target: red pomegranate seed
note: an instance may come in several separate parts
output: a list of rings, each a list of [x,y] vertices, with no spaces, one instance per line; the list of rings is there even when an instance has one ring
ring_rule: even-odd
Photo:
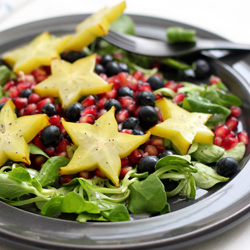
[[[44,150],[44,151],[47,155],[51,157],[52,156],[54,156],[55,152],[56,152],[54,147],[46,147]]]
[[[147,91],[152,92],[152,89],[149,83],[145,82],[139,82],[138,91],[139,92]]]
[[[157,100],[163,98],[165,96],[160,92],[155,95]]]
[[[45,162],[47,161],[47,158],[45,156],[39,155],[35,155],[33,159],[32,160],[32,165],[36,167],[38,169],[40,169]]]
[[[234,148],[238,143],[238,139],[234,137],[226,137],[226,138],[222,140],[221,146],[226,150],[228,150]]]
[[[45,147],[42,142],[39,136],[37,136],[33,139],[33,143],[38,147],[44,150],[45,148]]]
[[[113,88],[112,90],[105,93],[104,96],[105,97],[108,99],[112,99],[116,98],[117,94],[117,90]]]
[[[233,117],[232,117],[228,119],[225,125],[229,128],[229,130],[233,131],[237,129],[238,123],[238,122],[237,118]]]
[[[21,109],[25,107],[28,103],[28,99],[24,97],[17,97],[14,101],[14,103],[17,109]]]
[[[230,132],[226,137],[226,138],[229,137],[235,137],[235,132],[234,131],[230,131]]]
[[[96,57],[96,62],[97,64],[100,63],[101,59],[101,57],[102,56],[98,55]]]
[[[107,81],[108,78],[106,74],[102,73],[99,75],[103,80]]]
[[[120,102],[123,109],[127,109],[129,105],[134,104],[135,104],[135,100],[131,97],[129,96],[122,96],[124,97],[119,97],[118,100]]]
[[[134,163],[139,163],[140,159],[142,158],[144,153],[143,151],[139,149],[135,149],[129,156],[129,159]]]
[[[94,105],[96,105],[96,100],[94,96],[92,95],[90,95],[84,99],[81,103],[84,108]]]
[[[172,101],[177,104],[182,102],[186,96],[186,94],[184,93],[181,93],[177,94],[177,95],[173,97]]]
[[[64,176],[60,176],[59,181],[59,182],[61,185],[64,184],[71,182],[71,181],[74,177],[70,175],[62,175]]]
[[[5,96],[0,99],[0,103],[6,103],[10,98]]]
[[[249,142],[249,137],[247,132],[246,131],[242,131],[238,133],[237,136],[239,142],[243,142],[246,146]]]
[[[141,80],[143,76],[143,73],[140,71],[135,71],[132,76],[136,79],[139,80]]]
[[[116,78],[114,78],[109,81],[108,82],[112,84],[113,84],[113,88],[117,90],[121,87],[121,82]]]
[[[20,83],[27,82],[33,85],[34,83],[35,85],[36,81],[33,75],[21,73],[18,75],[17,82]]]
[[[41,96],[35,93],[32,93],[28,98],[28,102],[31,103],[39,103],[37,102],[41,101],[42,98],[40,97]]]
[[[220,137],[215,137],[214,140],[214,145],[221,146],[222,142],[223,139]]]
[[[121,86],[125,86],[130,87],[132,90],[136,91],[138,87],[138,83],[137,79],[125,72],[122,72],[118,74],[117,77],[120,81],[121,82]]]
[[[20,92],[20,90],[19,92],[16,86],[14,86],[10,88],[9,91],[9,95],[11,99],[12,97],[12,99],[19,96]]]
[[[22,108],[18,110],[18,115],[19,117],[24,116],[25,109],[23,108]]]
[[[92,173],[91,175],[90,171],[82,171],[80,172],[79,173],[79,177],[86,179],[90,179],[92,177]]]
[[[67,133],[67,132],[63,126],[62,123],[60,123],[59,128],[63,135],[66,135]]]
[[[123,133],[132,134],[132,130],[130,129],[123,129],[119,132]]]
[[[223,139],[224,138],[230,133],[230,131],[226,125],[220,125],[218,126],[217,126],[214,133],[215,135],[215,137],[219,137]]]
[[[52,115],[54,116],[50,116],[50,122],[51,124],[56,126],[59,127],[60,125],[61,120],[59,115]]]
[[[116,117],[116,121],[119,123],[121,123],[125,121],[129,116],[129,112],[127,110],[123,109],[121,110],[117,113],[115,117]]]
[[[91,114],[87,114],[82,116],[81,116],[79,120],[80,123],[85,123],[94,124],[95,120],[95,117]]]
[[[230,117],[236,117],[236,118],[240,116],[242,112],[241,108],[236,106],[231,106],[229,107],[231,111],[231,112],[229,116]]]
[[[3,87],[3,92],[6,93],[11,87],[15,86],[15,81],[13,80],[11,80],[7,82]]]
[[[129,105],[126,109],[128,110],[129,114],[133,114],[135,111],[137,107],[137,104],[135,103],[133,103]]]
[[[164,139],[159,137],[154,137],[150,139],[148,143],[148,144],[156,146],[164,146]]]
[[[37,110],[41,112],[44,105],[44,104],[48,103],[52,103],[51,98],[47,98],[43,99],[37,103]]]
[[[172,89],[174,92],[178,92],[177,91],[179,87],[178,83],[174,81],[169,81],[165,83],[165,87]]]
[[[209,80],[209,85],[216,84],[222,80],[218,77],[213,75],[212,75]]]
[[[96,170],[95,168],[95,175],[101,178],[106,178],[106,177],[102,172],[101,170],[97,168]]]
[[[22,82],[24,83],[19,83],[17,86],[17,88],[19,92],[23,91],[23,90],[31,87],[31,84],[28,82]]]
[[[137,117],[138,117],[138,114],[140,110],[142,107],[143,106],[137,106],[134,112],[134,116]]]
[[[127,157],[123,158],[121,158],[121,166],[123,167],[129,165],[133,164],[132,163],[131,160]]]
[[[144,153],[147,153],[149,155],[153,155],[154,156],[158,155],[158,151],[156,147],[152,145],[147,145],[144,151],[146,152]]]
[[[104,104],[106,103],[107,99],[106,97],[102,97],[98,102],[97,104],[97,108],[100,109],[104,109]]]
[[[68,141],[64,139],[63,139],[58,143],[57,148],[57,153],[66,152],[67,152],[67,145],[70,145],[69,141]]]
[[[85,108],[85,109],[81,111],[81,116],[83,116],[89,114],[93,115],[96,119],[97,115],[97,113],[98,111],[96,106],[94,105],[92,105]]]
[[[123,179],[128,172],[133,169],[131,166],[125,166],[121,168],[120,174],[119,178],[122,179]]]
[[[25,108],[24,111],[24,115],[29,115],[34,114],[34,111],[37,111],[37,105],[34,103],[30,103],[32,104],[28,104]]]

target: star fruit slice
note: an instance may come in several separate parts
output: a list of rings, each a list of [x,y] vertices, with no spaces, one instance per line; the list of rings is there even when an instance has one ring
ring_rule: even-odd
[[[59,169],[59,174],[62,175],[74,174],[86,170],[91,171],[99,168],[105,176],[111,180],[117,188],[119,185],[119,176],[121,168],[121,158],[128,156],[132,151],[148,140],[150,133],[142,135],[134,135],[118,132],[118,125],[114,115],[115,109],[113,106],[109,111],[100,117],[93,125],[85,123],[73,123],[62,120],[62,124],[70,136],[74,144],[78,147],[68,165]]]
[[[76,61],[72,64],[68,62],[61,60],[53,60],[51,66],[52,75],[46,79],[35,86],[33,90],[41,96],[44,97],[48,96],[59,97],[61,103],[64,108],[75,102],[79,100],[81,96],[86,95],[103,93],[112,90],[112,84],[109,84],[94,72],[94,70],[96,59],[96,54],[93,55],[80,59]]]
[[[96,13],[90,16],[81,23],[76,26],[76,32],[69,41],[67,45],[67,49],[70,50],[74,50],[79,51],[93,42],[96,38],[96,37],[100,37],[108,34],[108,29],[109,31],[110,26],[114,21],[120,17],[126,7],[126,5],[125,1],[122,2],[112,7],[105,7]]]
[[[2,58],[11,66],[14,66],[13,69],[14,72],[19,73],[21,70],[25,73],[30,73],[35,69],[41,66],[47,66],[51,64],[51,60],[55,58],[60,58],[60,54],[65,48],[66,43],[67,43],[71,36],[55,37],[48,32],[44,32],[38,36],[33,39],[29,44],[24,46],[5,53]]]
[[[193,141],[204,144],[213,144],[213,140],[214,136],[213,132],[206,126],[204,124],[208,121],[212,114],[198,113],[194,112],[192,113],[187,111],[183,109],[166,98],[162,98],[158,100],[157,99],[156,104],[159,108],[162,114],[164,122],[158,124],[149,130],[152,134],[158,136],[169,139],[177,148],[182,155],[186,155]]]
[[[30,165],[29,152],[29,148],[28,144],[38,133],[40,131],[49,124],[49,117],[45,114],[39,114],[35,115],[25,116],[18,118],[15,113],[15,106],[11,100],[8,100],[0,111],[0,167],[9,159],[18,162],[24,162]]]

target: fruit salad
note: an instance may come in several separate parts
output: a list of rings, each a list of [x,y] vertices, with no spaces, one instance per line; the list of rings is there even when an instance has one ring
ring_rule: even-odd
[[[230,92],[220,78],[212,73],[209,63],[203,58],[194,58],[190,60],[165,58],[149,58],[129,53],[107,43],[101,37],[107,34],[110,27],[131,34],[135,31],[133,20],[128,16],[122,14],[126,6],[125,1],[115,6],[104,8],[77,25],[74,32],[58,37],[46,31],[36,37],[24,46],[2,54],[0,73],[0,199],[8,204],[32,211],[36,211],[45,216],[63,218],[67,215],[78,222],[95,221],[130,221],[132,215],[159,215],[171,212],[170,197],[178,196],[188,199],[195,199],[197,189],[209,189],[234,177],[239,170],[238,166],[245,154],[245,150],[249,140],[247,132],[241,128],[241,100]],[[168,72],[181,75],[182,80],[168,77]]]

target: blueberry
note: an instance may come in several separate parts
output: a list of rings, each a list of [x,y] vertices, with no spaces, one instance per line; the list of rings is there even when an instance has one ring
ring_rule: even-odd
[[[155,166],[158,161],[159,160],[157,156],[146,156],[144,157],[139,161],[137,169],[138,173],[142,173],[147,172],[150,174],[154,172],[155,170]]]
[[[79,120],[82,109],[83,111],[83,107],[80,103],[76,102],[72,104],[65,109],[65,118],[69,121],[73,122]]]
[[[6,103],[0,103],[0,111],[2,109],[5,104]]]
[[[117,62],[113,61],[109,62],[108,62],[105,67],[107,75],[110,76],[116,75],[120,73],[121,71],[121,70]]]
[[[52,146],[54,147],[58,145],[58,144],[62,139],[62,134],[60,130],[57,126],[53,125],[49,125],[42,130],[40,138],[43,144],[43,145],[47,147]]]
[[[120,87],[117,92],[117,94],[119,97],[126,96],[134,97],[134,91],[130,88],[126,86],[122,86],[124,87]]]
[[[103,65],[99,64],[96,64],[95,67],[95,73],[99,74],[97,75],[105,73],[105,69]]]
[[[223,176],[226,177],[230,177],[236,173],[238,169],[238,164],[237,160],[231,157],[227,157],[220,159],[216,164],[216,170],[218,174]]]
[[[199,59],[194,62],[194,68],[195,76],[198,78],[204,78],[210,74],[211,70],[210,66],[206,60],[202,59]]]
[[[136,97],[136,103],[140,106],[144,106],[148,105],[151,106],[155,106],[155,103],[156,97],[152,92],[148,91],[144,91],[139,93],[138,93]]]
[[[104,105],[104,108],[107,110],[111,109],[112,105],[113,106],[117,109],[115,111],[116,113],[120,111],[122,108],[121,104],[118,100],[114,99],[110,99],[106,101]]]
[[[19,93],[19,97],[22,97],[27,98],[33,93],[32,89],[27,88],[27,89],[22,90],[20,94]]]
[[[69,141],[71,144],[72,142],[72,140],[69,134],[66,134],[65,137],[65,139]]]
[[[47,114],[49,117],[57,114],[57,110],[55,106],[56,105],[54,105],[51,103],[48,103],[44,104],[44,105],[42,109],[42,113]]]
[[[138,129],[134,129],[132,132],[132,135],[144,135],[145,134],[143,130]]]
[[[165,86],[163,79],[158,76],[154,75],[156,76],[150,76],[152,77],[148,78],[147,82],[149,83],[153,91],[154,90],[161,88]]]
[[[158,154],[157,156],[158,158],[162,158],[166,156],[173,155],[176,153],[172,150],[164,150],[164,151]]]
[[[147,129],[148,129],[153,126],[159,121],[159,117],[157,111],[151,106],[144,106],[139,110],[138,115],[139,123],[142,128]]]
[[[127,64],[120,62],[118,64],[121,71],[121,72],[125,72],[129,73],[129,68]]]
[[[128,118],[124,121],[122,125],[122,129],[131,129],[133,130],[138,123],[139,122],[137,118],[133,117],[130,117]]]
[[[108,54],[104,55],[101,57],[100,63],[104,66],[107,66],[105,65],[109,62],[112,62],[113,60],[113,59],[112,55]]]
[[[62,53],[61,54],[61,59],[62,59],[71,63],[72,63],[81,58],[86,57],[86,53],[83,51],[66,51]]]

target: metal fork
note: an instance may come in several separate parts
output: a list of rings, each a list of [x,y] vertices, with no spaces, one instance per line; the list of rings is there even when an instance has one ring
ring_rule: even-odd
[[[150,56],[163,57],[171,57],[182,56],[206,50],[229,50],[250,51],[250,45],[233,43],[228,41],[220,40],[214,40],[197,38],[194,43],[168,43],[167,41],[157,40],[125,34],[118,32],[114,30],[110,29],[108,35],[101,38],[112,44],[127,51],[142,55]]]

